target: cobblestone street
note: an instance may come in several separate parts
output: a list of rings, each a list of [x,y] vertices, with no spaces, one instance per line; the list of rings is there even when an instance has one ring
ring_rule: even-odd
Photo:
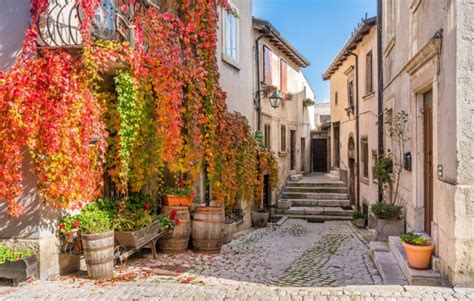
[[[420,288],[396,286],[373,286],[381,283],[381,279],[368,254],[367,242],[363,235],[348,222],[307,223],[306,221],[290,219],[280,227],[271,226],[242,233],[228,245],[224,246],[220,254],[212,255],[195,254],[191,252],[177,255],[160,254],[156,260],[147,255],[143,258],[129,260],[127,267],[118,268],[114,281],[89,281],[84,271],[72,276],[60,277],[46,281],[34,281],[17,288],[0,287],[0,300],[20,299],[27,300],[35,299],[44,300],[79,299],[121,299],[125,300],[147,298],[170,300],[226,300],[230,299],[253,300],[323,300],[329,298],[340,300],[354,300],[365,299],[370,300],[375,297],[402,297],[423,299],[427,296],[442,299],[474,299],[474,291],[465,289],[433,288]],[[333,288],[326,286],[339,286]]]

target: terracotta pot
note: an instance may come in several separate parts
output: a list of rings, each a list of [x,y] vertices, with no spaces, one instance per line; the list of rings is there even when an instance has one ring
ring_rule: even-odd
[[[183,207],[190,207],[193,201],[191,197],[192,196],[186,196],[170,195],[166,195],[164,199],[164,204],[165,206],[178,207],[182,206]]]
[[[402,243],[406,253],[409,266],[415,269],[425,270],[430,268],[431,260],[431,256],[434,249],[434,245],[424,246],[416,246],[408,244],[404,242]]]

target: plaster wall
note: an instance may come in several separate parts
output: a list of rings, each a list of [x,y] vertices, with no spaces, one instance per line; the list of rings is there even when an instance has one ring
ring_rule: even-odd
[[[424,224],[425,217],[424,194],[424,177],[426,173],[423,163],[423,93],[429,90],[433,90],[433,171],[434,175],[433,190],[433,220],[430,227],[436,255],[440,258],[440,266],[445,282],[455,285],[474,286],[474,231],[472,227],[474,223],[474,179],[472,150],[474,146],[474,137],[472,136],[474,104],[471,100],[474,95],[472,85],[474,80],[472,54],[473,50],[474,4],[468,0],[410,1],[395,1],[395,34],[390,47],[386,47],[384,53],[384,93],[385,107],[393,109],[394,114],[404,109],[409,115],[410,141],[406,149],[412,153],[412,171],[404,171],[402,175],[400,197],[406,213],[407,230],[426,231]],[[411,59],[416,57],[439,29],[443,29],[443,36],[440,54],[427,61],[413,73],[409,74],[404,67]],[[396,147],[385,137],[385,147],[388,149]],[[409,6],[414,2],[420,2],[417,6]],[[390,45],[389,41],[384,41],[384,45]]]
[[[310,172],[311,147],[310,132],[310,113],[308,107],[304,106],[303,100],[307,98],[315,99],[315,94],[304,76],[300,67],[296,64],[279,49],[272,44],[268,38],[261,38],[259,48],[260,66],[254,65],[256,75],[257,69],[255,68],[260,68],[260,74],[263,74],[263,46],[271,48],[274,62],[273,66],[279,66],[279,58],[283,58],[288,64],[288,92],[292,92],[293,96],[291,100],[283,100],[278,108],[272,108],[267,95],[263,94],[261,99],[262,113],[261,130],[263,131],[265,124],[269,124],[271,129],[270,148],[277,158],[279,166],[279,188],[272,195],[273,202],[275,202],[282,188],[291,174],[298,173],[306,173]],[[290,164],[290,131],[296,131],[295,164],[295,169],[291,171]],[[272,73],[273,85],[280,89],[279,77],[280,78],[279,68],[273,68]],[[281,125],[286,125],[286,150],[281,150]],[[301,147],[301,139],[305,139],[304,152]],[[254,40],[261,34],[254,31]],[[258,90],[256,79],[254,91]]]
[[[238,51],[238,63],[227,58],[223,52],[225,40],[224,35],[225,21],[222,17],[224,13],[224,8],[219,8],[220,17],[219,26],[217,34],[218,39],[217,48],[217,59],[220,76],[219,80],[223,89],[227,94],[227,104],[229,112],[238,112],[247,118],[252,131],[256,131],[256,116],[254,102],[254,74],[253,70],[254,54],[254,44],[252,24],[252,0],[232,0],[228,2],[238,10],[238,30],[239,34]]]

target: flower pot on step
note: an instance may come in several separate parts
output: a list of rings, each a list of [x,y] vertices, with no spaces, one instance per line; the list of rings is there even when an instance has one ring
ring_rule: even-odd
[[[353,219],[353,224],[358,228],[364,228],[365,226],[365,219],[363,218]]]
[[[259,228],[266,227],[269,218],[269,214],[270,214],[268,211],[264,212],[256,211],[252,211],[251,218],[252,216],[252,222],[253,226]]]
[[[176,207],[190,207],[193,201],[191,197],[192,196],[186,196],[170,195],[166,195],[164,199],[164,204],[165,206]]]
[[[402,243],[406,253],[409,266],[415,269],[425,270],[430,268],[431,262],[431,256],[435,246],[431,244],[427,246],[418,246],[412,245],[404,242]]]

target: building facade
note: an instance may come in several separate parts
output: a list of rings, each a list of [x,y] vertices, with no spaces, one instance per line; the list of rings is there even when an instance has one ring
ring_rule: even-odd
[[[409,141],[404,156],[405,161],[400,184],[400,202],[404,209],[407,230],[428,233],[435,246],[435,254],[439,259],[439,268],[446,283],[463,286],[474,286],[474,158],[471,153],[474,148],[474,101],[474,74],[472,54],[474,50],[474,2],[465,0],[452,1],[444,0],[435,1],[417,0],[383,0],[382,5],[384,108],[392,115],[403,111],[408,114]],[[396,145],[386,136],[384,142],[386,153]],[[398,162],[396,152],[392,152]]]
[[[268,21],[253,17],[253,41],[255,53],[254,74],[256,74],[254,85],[255,96],[257,107],[257,129],[263,133],[265,146],[276,155],[279,166],[279,189],[284,186],[290,175],[310,173],[310,116],[309,109],[303,100],[308,99],[314,100],[315,94],[302,73],[302,69],[310,65],[309,61],[293,47],[279,31]],[[275,92],[280,92],[283,98],[277,108],[271,107],[270,98]],[[267,198],[261,206],[273,204],[278,196],[278,191]]]
[[[342,180],[348,184],[352,206],[362,211],[367,212],[370,205],[378,201],[378,184],[374,174],[378,150],[378,140],[377,121],[378,117],[377,78],[377,48],[376,17],[364,19],[323,75],[323,80],[330,80],[330,117],[331,121],[330,138],[331,169],[339,171]]]

